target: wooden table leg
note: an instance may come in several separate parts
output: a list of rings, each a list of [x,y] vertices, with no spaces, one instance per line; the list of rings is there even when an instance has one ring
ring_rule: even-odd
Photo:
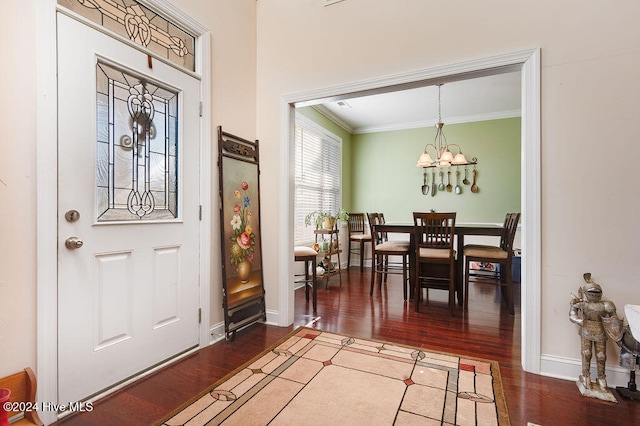
[[[417,281],[418,272],[416,268],[416,249],[415,238],[414,233],[410,233],[410,238],[409,264],[409,299],[413,299],[415,297]]]
[[[457,234],[457,242],[456,265],[456,289],[458,304],[459,306],[463,306],[464,298],[463,290],[464,276],[464,257],[463,253],[464,243],[464,234]]]

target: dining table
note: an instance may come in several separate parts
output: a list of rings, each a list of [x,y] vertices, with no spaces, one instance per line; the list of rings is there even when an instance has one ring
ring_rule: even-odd
[[[463,250],[465,243],[465,236],[502,236],[504,228],[502,224],[488,223],[466,223],[462,222],[455,224],[456,248],[456,292],[458,305],[463,306],[463,291],[464,267]],[[410,297],[413,298],[416,286],[417,270],[416,271],[414,224],[409,222],[389,222],[382,224],[374,225],[374,232],[384,232],[388,234],[409,234],[410,238],[410,260],[409,271]]]

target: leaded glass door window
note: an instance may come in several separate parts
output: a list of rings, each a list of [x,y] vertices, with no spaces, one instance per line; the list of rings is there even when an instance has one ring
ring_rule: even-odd
[[[99,61],[96,66],[97,82],[97,149],[96,204],[98,221],[164,220],[178,218],[178,91],[104,62]]]
[[[190,71],[195,71],[195,37],[169,20],[135,0],[57,0],[58,4],[100,25],[107,30],[119,35]]]

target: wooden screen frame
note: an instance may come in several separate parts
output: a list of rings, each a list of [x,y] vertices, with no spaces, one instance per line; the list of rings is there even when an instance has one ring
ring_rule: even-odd
[[[218,125],[218,155],[221,245],[223,286],[223,302],[226,339],[234,340],[236,330],[261,320],[266,322],[265,294],[263,275],[260,209],[259,156],[259,140],[250,141],[223,131]]]

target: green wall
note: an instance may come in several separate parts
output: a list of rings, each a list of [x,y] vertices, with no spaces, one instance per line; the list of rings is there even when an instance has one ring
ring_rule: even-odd
[[[415,166],[425,144],[432,143],[435,136],[435,127],[352,135],[310,106],[295,110],[343,139],[342,189],[343,209],[356,212],[383,212],[387,221],[411,222],[413,211],[457,211],[457,222],[474,222],[503,223],[506,212],[519,212],[521,199],[521,118],[514,118],[459,124],[445,125],[443,129],[449,143],[459,144],[468,160],[477,156],[477,183],[479,190],[476,194],[470,191],[471,185],[463,185],[464,167],[459,168],[462,194],[458,195],[453,192],[437,192],[435,196],[422,194],[423,169]],[[430,184],[431,170],[435,170],[438,184],[440,169],[427,169]],[[455,187],[455,167],[451,167],[451,183]],[[472,167],[468,167],[468,179],[472,181]]]
[[[476,194],[470,191],[471,185],[463,185],[464,167],[459,167],[462,194],[458,195],[453,192],[437,192],[435,196],[422,195],[423,169],[415,166],[425,144],[432,142],[435,135],[435,127],[352,135],[352,156],[358,160],[352,163],[352,206],[354,211],[384,211],[387,221],[412,221],[412,211],[456,211],[458,222],[488,222],[503,223],[506,212],[520,212],[521,148],[520,118],[505,119],[459,124],[445,125],[443,129],[449,143],[459,144],[468,160],[477,156],[477,183],[479,190]],[[439,171],[444,170],[446,185],[447,169],[427,169],[430,184],[431,172],[435,170],[437,183],[439,183]],[[451,167],[451,183],[455,187],[455,167]],[[472,167],[468,167],[468,179],[472,181]]]

